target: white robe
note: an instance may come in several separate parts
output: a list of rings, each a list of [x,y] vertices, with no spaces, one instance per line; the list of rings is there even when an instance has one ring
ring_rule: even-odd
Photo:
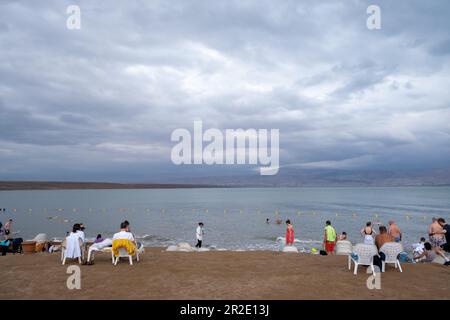
[[[80,239],[79,234],[71,232],[69,236],[66,239],[66,245],[65,254],[67,258],[78,258],[82,256],[81,251]]]

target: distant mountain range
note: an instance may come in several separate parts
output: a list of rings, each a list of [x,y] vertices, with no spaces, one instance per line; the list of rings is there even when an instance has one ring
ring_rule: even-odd
[[[186,177],[167,176],[155,178],[159,182],[128,183],[88,182],[62,182],[40,181],[0,181],[0,190],[37,190],[68,189],[164,189],[187,188],[222,187],[363,187],[426,186],[450,186],[450,169],[440,169],[413,171],[378,171],[330,170],[303,170],[288,168],[284,168],[275,176],[262,176],[258,174],[226,175],[217,176],[213,175],[193,175]]]
[[[196,185],[208,184],[235,187],[241,187],[245,186],[252,187],[327,187],[350,186],[362,186],[366,187],[375,186],[445,186],[450,185],[450,169],[441,169],[401,172],[403,171],[361,171],[339,170],[304,170],[288,168],[282,168],[277,175],[271,176],[260,176],[259,174],[238,176],[210,176],[183,178],[175,178],[171,179],[170,183],[188,183]]]

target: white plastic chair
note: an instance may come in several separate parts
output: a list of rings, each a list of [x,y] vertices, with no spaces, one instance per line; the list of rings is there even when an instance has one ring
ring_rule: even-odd
[[[61,248],[61,255],[62,265],[65,265],[66,259],[66,247],[67,237],[63,242]],[[82,262],[82,258],[84,258],[83,242],[81,239],[77,239],[79,240],[80,250],[81,255],[78,257],[77,258],[80,265]]]
[[[113,264],[116,265],[118,264],[119,258],[129,258],[129,261],[130,265],[133,265],[133,256],[129,254],[128,253],[127,249],[124,247],[119,247],[118,250],[118,256],[115,256],[114,254],[114,250],[111,250],[112,260]],[[135,250],[135,256],[137,261],[139,261],[139,253],[137,247]]]
[[[396,269],[398,267],[399,271],[402,272],[402,270],[398,256],[402,251],[403,253],[403,247],[401,243],[389,242],[383,245],[380,249],[380,253],[382,252],[384,253],[386,258],[385,259],[382,263],[382,272],[385,272],[385,264],[387,263],[394,264]]]
[[[336,242],[335,251],[337,256],[338,255],[349,255],[352,253],[353,249],[353,247],[350,241],[346,240],[340,240]]]
[[[357,256],[355,258],[349,255],[348,266],[351,271],[351,263],[353,260],[354,266],[354,275],[358,274],[357,273],[358,265],[370,266],[373,274],[375,277],[375,271],[373,263],[373,257],[378,254],[377,246],[368,244],[363,244],[359,243],[354,246],[352,254],[354,254]]]
[[[88,253],[87,262],[89,263],[94,254],[94,252],[101,253],[110,253],[112,252],[112,248],[110,247],[106,247],[100,250],[98,250],[91,248],[89,248]],[[112,263],[114,263],[114,257],[112,254]]]

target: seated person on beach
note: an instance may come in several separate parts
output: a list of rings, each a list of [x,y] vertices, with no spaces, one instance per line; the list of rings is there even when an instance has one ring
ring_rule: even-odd
[[[347,233],[345,232],[343,232],[337,236],[337,241],[342,241],[347,240]]]
[[[389,234],[388,234],[387,230],[385,226],[380,226],[379,229],[379,234],[375,236],[375,243],[377,247],[378,251],[385,243],[390,242],[394,242],[395,240],[393,236]]]
[[[391,220],[390,222],[389,220],[388,234],[394,237],[395,242],[400,242],[402,239],[402,234],[400,229],[396,223],[395,222]]]
[[[438,222],[443,229],[443,230],[445,233],[446,244],[441,245],[442,250],[443,248],[445,252],[450,252],[450,225],[446,223],[445,219],[439,217]]]
[[[127,220],[124,221],[124,222],[127,227],[127,231],[131,233],[130,226],[130,222]],[[142,243],[137,241],[136,239],[135,242],[135,243],[138,249],[140,249],[144,246],[143,245]],[[134,234],[133,237],[135,238],[137,237],[134,237]]]
[[[79,230],[76,232],[79,237],[83,242],[84,244],[85,240],[85,231],[84,233],[85,227],[83,223],[79,223],[78,226],[79,224]]]
[[[10,239],[10,238],[12,234],[12,229],[13,219],[9,219],[4,225],[3,230],[3,234],[4,232],[5,239]]]
[[[98,234],[95,241],[93,242],[95,243],[99,243],[103,241],[104,241],[104,239],[101,234]]]
[[[413,259],[417,261],[422,259],[426,259],[425,258],[421,258],[419,259],[419,257],[425,250],[424,243],[425,245],[426,240],[423,236],[421,239],[420,237],[420,242],[412,245],[413,251]]]
[[[139,247],[138,246],[133,235],[129,230],[129,222],[125,221],[121,223],[120,227],[120,231],[114,234],[112,240],[112,246],[113,252],[114,252],[116,244],[114,243],[118,240],[129,240],[129,242],[122,243],[117,245],[121,247],[125,246],[128,252],[135,252],[135,249]],[[124,241],[119,241],[122,242]]]
[[[439,255],[444,258],[445,262],[444,265],[450,265],[450,263],[449,259],[445,256],[445,252],[440,248],[436,247],[432,247],[432,245],[428,242],[427,241],[424,245],[424,249],[423,253],[416,257],[417,260],[424,258],[424,262],[433,262],[434,259]]]
[[[430,224],[429,229],[429,240],[430,244],[434,247],[439,247],[443,246],[446,242],[445,237],[445,232],[443,228],[439,223],[437,218],[433,218],[432,220],[432,224]]]
[[[77,223],[73,225],[72,233],[71,231],[64,241],[65,242],[64,247],[65,245],[65,256],[68,258],[77,258],[82,257],[82,246],[81,239],[79,235],[78,231],[80,231],[80,224]]]
[[[120,231],[114,234],[113,236],[113,240],[120,239],[125,239],[135,242],[135,239],[132,233],[130,232],[129,231],[129,224],[126,220],[125,222],[122,222],[120,226]]]
[[[364,244],[374,244],[374,238],[376,234],[372,226],[372,222],[368,221],[370,222],[367,222],[365,227],[361,230],[361,233],[364,238]]]

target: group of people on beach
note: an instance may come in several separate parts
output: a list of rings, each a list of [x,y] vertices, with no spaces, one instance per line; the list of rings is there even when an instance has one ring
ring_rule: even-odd
[[[93,245],[101,247],[114,247],[115,241],[118,246],[122,246],[126,247],[127,251],[132,252],[142,247],[142,244],[136,241],[136,239],[130,229],[130,222],[126,220],[121,222],[119,231],[115,233],[111,239],[104,238],[99,233],[93,243],[86,240],[85,233],[85,227],[83,223],[77,223],[73,225],[72,232],[68,233],[64,245],[66,250],[65,254],[67,258],[72,258],[86,257],[86,252],[88,249],[89,245]],[[87,264],[92,264],[92,261],[85,261],[83,262]]]
[[[427,262],[432,262],[439,254],[444,260],[446,265],[450,265],[450,262],[445,253],[450,251],[450,225],[446,223],[445,219],[441,218],[433,218],[428,230],[429,238],[428,243],[425,238],[421,238],[420,243],[413,245],[413,261],[418,262],[422,261]],[[369,221],[360,231],[364,244],[375,245],[379,251],[385,243],[392,242],[401,242],[403,238],[401,230],[395,221],[390,220],[387,227],[378,222],[373,222]],[[335,253],[335,246],[338,241],[347,240],[347,233],[343,232],[338,235],[328,219],[325,223],[323,238],[323,249],[320,253],[332,255]],[[294,245],[294,228],[290,220],[286,220],[286,231],[285,242],[288,247]],[[373,225],[379,225],[378,234],[374,229]],[[266,223],[269,223],[269,219],[266,219]],[[383,260],[383,254],[379,255]]]

